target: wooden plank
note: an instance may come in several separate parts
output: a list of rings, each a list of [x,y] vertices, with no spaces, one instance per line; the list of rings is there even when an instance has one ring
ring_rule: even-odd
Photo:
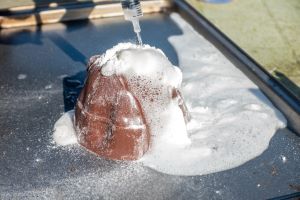
[[[95,2],[93,3],[106,2],[110,0],[54,0],[56,1],[50,0],[0,0],[1,1],[0,6],[0,12],[3,11],[4,11],[25,10],[38,8],[43,7],[52,7],[56,5],[58,6],[71,4],[80,3]],[[112,0],[109,1],[112,2]]]
[[[31,13],[23,14],[19,14],[8,16],[4,16],[0,17],[0,28],[9,28],[41,24],[54,23],[65,21],[75,20],[82,19],[91,19],[108,17],[119,16],[123,15],[123,12],[120,3],[112,3],[108,4],[86,4],[79,7],[77,4],[76,8],[72,7],[59,7],[55,9],[51,10],[45,10],[35,11]],[[150,13],[159,12],[167,8],[171,8],[171,2],[166,0],[153,0],[151,1],[145,1],[141,2],[143,11],[145,13]]]

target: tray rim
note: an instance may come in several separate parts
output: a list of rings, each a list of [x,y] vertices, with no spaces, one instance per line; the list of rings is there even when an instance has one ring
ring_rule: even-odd
[[[277,80],[273,76],[248,54],[236,44],[212,23],[194,8],[185,0],[173,0],[175,9],[185,20],[191,24],[194,29],[202,35],[215,46],[219,50],[239,69],[252,81],[256,84],[275,106],[277,108],[282,112],[287,119],[287,127],[299,136],[300,136],[300,100]]]

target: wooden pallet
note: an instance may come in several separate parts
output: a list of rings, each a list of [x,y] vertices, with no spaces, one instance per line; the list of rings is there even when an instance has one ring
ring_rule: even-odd
[[[93,2],[98,3],[96,2],[106,1],[104,0],[0,0],[1,1],[0,6],[0,12],[6,11],[11,10],[9,11],[16,10],[24,10],[37,8],[44,7],[52,7],[56,5],[65,5],[77,3],[82,3]]]
[[[120,2],[116,1],[94,0],[93,2],[89,1],[81,2],[82,3],[67,1],[57,4],[57,3],[32,5],[16,7],[13,7],[8,9],[4,9],[0,11],[0,28],[9,28],[26,26],[60,22],[73,20],[84,19],[90,19],[110,17],[119,16],[124,15],[121,7]],[[171,1],[165,0],[148,0],[141,2],[142,8],[144,13],[151,13],[158,12],[162,11],[171,7]]]

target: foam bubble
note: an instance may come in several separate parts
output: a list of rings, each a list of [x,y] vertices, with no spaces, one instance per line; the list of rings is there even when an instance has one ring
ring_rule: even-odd
[[[27,75],[25,74],[19,74],[17,78],[19,79],[17,80],[22,80],[27,78]]]
[[[55,123],[54,128],[53,139],[58,146],[64,146],[73,144],[77,143],[76,133],[73,125],[74,121],[74,110],[67,112],[62,115],[59,120]]]

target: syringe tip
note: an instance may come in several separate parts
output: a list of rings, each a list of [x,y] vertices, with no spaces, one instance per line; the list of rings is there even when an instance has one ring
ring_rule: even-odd
[[[143,44],[141,36],[142,35],[138,32],[136,32],[137,36],[137,45],[142,46]]]
[[[142,43],[141,34],[140,36],[141,29],[139,23],[139,17],[143,16],[143,15],[140,2],[139,0],[122,0],[121,2],[124,13],[125,19],[131,21],[133,25],[134,31],[137,35],[137,44],[141,46],[143,45]]]

